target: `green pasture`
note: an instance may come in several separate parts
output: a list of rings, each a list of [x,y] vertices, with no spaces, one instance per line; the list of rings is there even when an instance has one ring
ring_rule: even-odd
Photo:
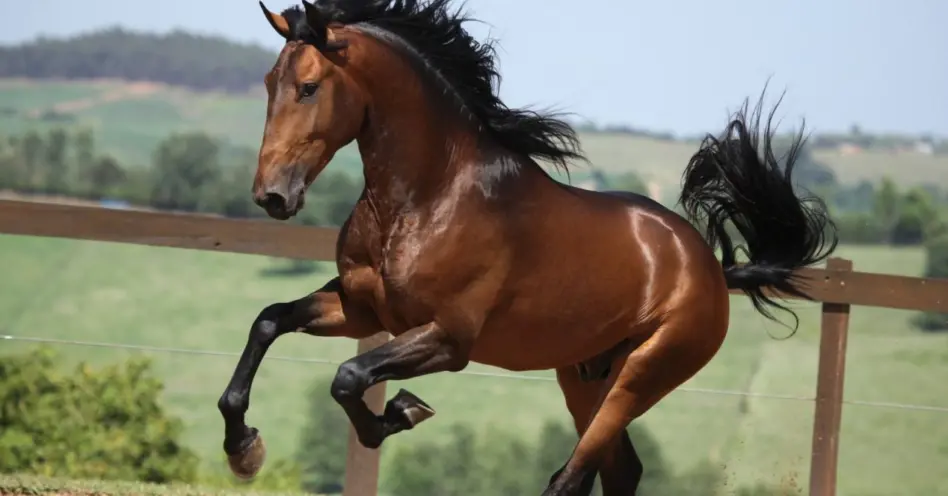
[[[264,257],[91,242],[2,235],[0,239],[0,259],[5,270],[0,285],[0,334],[240,353],[250,323],[265,304],[301,297],[330,277],[328,263],[317,273],[298,278],[266,275],[276,262]],[[753,481],[806,487],[813,408],[811,401],[708,393],[705,389],[810,398],[814,393],[817,361],[819,305],[797,303],[802,324],[797,335],[782,341],[788,330],[757,316],[743,297],[732,297],[731,332],[722,350],[703,372],[640,419],[657,439],[675,470],[684,471],[708,459],[725,468],[729,479],[720,492]],[[840,468],[840,495],[948,494],[948,482],[942,469],[948,465],[948,413],[850,405],[844,411]],[[929,335],[911,329],[911,312],[856,307],[852,314],[846,390],[848,400],[946,406],[945,379],[948,375],[948,335]],[[383,471],[391,446],[444,436],[453,421],[535,437],[545,418],[569,419],[555,383],[454,374],[441,374],[390,385],[389,394],[402,385],[427,400],[439,414],[415,430],[391,438],[383,448]],[[255,382],[248,421],[262,431],[273,459],[291,456],[306,414],[307,390],[314,381],[334,374],[335,365],[288,361],[275,358],[344,360],[355,353],[355,341],[290,335],[275,343]],[[220,450],[223,431],[215,404],[236,362],[236,356],[210,356],[146,351],[166,384],[165,405],[187,423],[187,443],[200,453],[210,468],[223,467]],[[913,275],[921,273],[924,257],[922,250],[843,246],[836,254],[854,259],[856,270]],[[61,345],[59,350],[72,360],[113,361],[143,352],[111,348]],[[9,340],[0,341],[0,354],[21,351],[36,344]],[[504,372],[483,366],[471,365],[470,372]],[[530,374],[550,378],[547,371]]]

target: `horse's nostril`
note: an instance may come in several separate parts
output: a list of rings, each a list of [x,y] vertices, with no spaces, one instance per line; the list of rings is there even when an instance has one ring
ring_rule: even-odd
[[[282,194],[276,193],[271,192],[266,194],[261,205],[268,210],[276,210],[281,211],[285,209],[286,203],[286,199]]]

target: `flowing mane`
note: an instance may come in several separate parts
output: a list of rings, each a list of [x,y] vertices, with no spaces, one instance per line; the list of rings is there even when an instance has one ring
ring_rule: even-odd
[[[586,160],[573,127],[554,114],[519,108],[510,108],[501,101],[496,92],[500,77],[495,65],[496,54],[492,41],[480,43],[462,28],[463,23],[472,20],[459,11],[449,11],[447,0],[315,0],[315,4],[327,22],[350,25],[403,51],[412,58],[445,94],[451,96],[461,112],[476,122],[481,130],[511,152],[551,162],[555,166],[568,171],[568,160],[573,159]],[[306,15],[300,7],[294,5],[281,13],[290,25],[291,39],[316,43],[315,32],[307,25]]]

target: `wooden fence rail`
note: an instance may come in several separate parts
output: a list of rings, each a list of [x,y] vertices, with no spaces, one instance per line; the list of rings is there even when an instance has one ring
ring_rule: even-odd
[[[268,220],[236,220],[214,216],[114,209],[12,200],[0,200],[0,233],[90,240],[328,261],[334,260],[338,230],[299,226]],[[836,494],[836,479],[849,315],[851,305],[882,307],[907,310],[948,312],[948,280],[855,272],[850,261],[832,257],[824,269],[806,269],[799,272],[808,287],[809,294],[823,305],[811,459],[809,494],[813,496],[831,496]],[[350,435],[344,496],[376,496],[379,468],[379,451],[366,449],[359,445],[350,427]],[[385,383],[372,387],[366,394],[368,406],[380,414],[385,399]],[[386,342],[389,335],[382,333],[358,342],[358,352],[364,352]]]

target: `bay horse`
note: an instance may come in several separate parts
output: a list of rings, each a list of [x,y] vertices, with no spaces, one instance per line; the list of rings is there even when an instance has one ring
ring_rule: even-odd
[[[646,197],[630,193],[589,191],[555,181],[540,165],[541,160],[563,168],[584,158],[574,128],[554,114],[507,107],[497,96],[494,46],[474,40],[461,25],[470,19],[443,0],[306,0],[277,14],[260,4],[267,21],[286,42],[265,80],[268,95],[266,119],[252,191],[255,202],[274,219],[286,220],[304,208],[304,193],[339,149],[355,139],[363,162],[364,189],[340,231],[336,247],[338,276],[300,300],[272,304],[258,313],[232,377],[218,403],[225,425],[224,447],[232,471],[241,478],[252,478],[262,466],[266,448],[257,430],[244,423],[253,378],[270,344],[289,332],[358,339],[384,331],[394,336],[388,343],[341,363],[329,389],[332,398],[344,409],[363,446],[377,449],[388,436],[410,429],[435,414],[419,397],[401,389],[377,415],[361,399],[367,388],[382,381],[404,380],[432,373],[463,370],[472,361],[514,371],[553,369],[580,438],[564,466],[553,474],[542,495],[588,495],[598,473],[605,496],[634,495],[644,469],[626,432],[626,426],[703,368],[721,347],[729,325],[729,287],[746,292],[759,312],[777,321],[770,309],[791,310],[775,299],[785,294],[807,297],[795,270],[821,261],[836,248],[835,228],[818,198],[797,196],[791,174],[803,134],[796,135],[783,166],[771,148],[771,112],[760,138],[761,105],[736,112],[720,137],[706,136],[683,173],[683,216]],[[748,261],[736,261],[741,250]]]

